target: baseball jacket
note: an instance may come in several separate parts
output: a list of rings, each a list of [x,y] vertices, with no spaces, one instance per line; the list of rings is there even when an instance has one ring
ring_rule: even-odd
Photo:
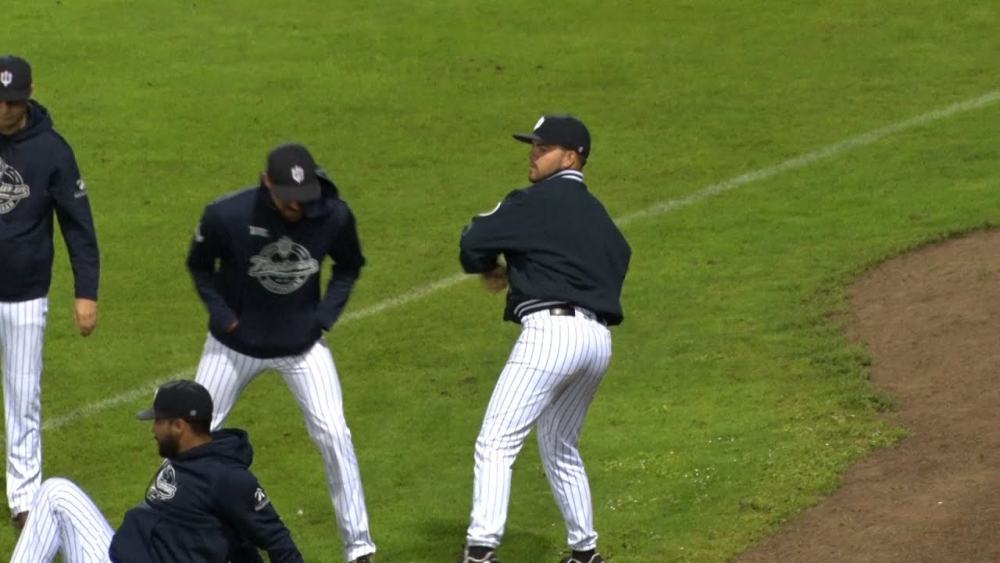
[[[484,273],[496,268],[499,254],[505,255],[509,284],[504,319],[515,322],[528,313],[559,304],[569,304],[589,309],[610,326],[620,324],[624,319],[620,297],[631,256],[630,246],[599,200],[588,191],[581,172],[566,169],[524,189],[514,190],[490,212],[478,215],[464,228],[460,242],[460,261],[466,273]]]
[[[26,127],[12,136],[0,135],[0,270],[7,272],[0,276],[0,302],[26,301],[47,295],[51,284],[54,251],[53,238],[53,214],[58,218],[62,235],[67,246],[75,280],[75,295],[79,298],[97,299],[99,275],[99,251],[88,195],[71,147],[62,136],[53,129],[53,122],[48,111],[36,101],[30,101]]]
[[[304,217],[296,223],[286,222],[277,211],[264,184],[223,196],[206,207],[191,244],[187,264],[198,294],[209,311],[209,332],[224,345],[240,353],[257,358],[272,358],[300,354],[312,347],[340,316],[364,264],[354,216],[325,171],[317,167],[323,197],[306,205]],[[320,297],[320,268],[326,255],[333,259],[332,275],[324,298]],[[238,326],[230,332],[228,328],[238,319]]]
[[[126,513],[122,525],[114,535],[109,550],[111,563],[264,563],[255,546],[267,552],[272,563],[300,563],[303,559],[265,492],[249,469],[254,454],[245,431],[228,428],[212,434],[212,441],[165,461],[151,482],[144,502]]]

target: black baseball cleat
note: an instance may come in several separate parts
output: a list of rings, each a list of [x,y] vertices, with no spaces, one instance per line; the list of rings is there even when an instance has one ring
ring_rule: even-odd
[[[374,563],[373,557],[369,554],[365,554],[351,561],[351,563]]]
[[[464,549],[462,557],[458,561],[458,563],[498,563],[499,561],[493,548],[481,546],[469,546]]]
[[[561,560],[560,563],[605,563],[605,561],[600,554],[594,553],[588,556],[584,556],[574,553],[574,554]]]
[[[22,531],[25,526],[28,515],[28,511],[24,511],[12,516],[11,520],[14,528],[16,532]]]

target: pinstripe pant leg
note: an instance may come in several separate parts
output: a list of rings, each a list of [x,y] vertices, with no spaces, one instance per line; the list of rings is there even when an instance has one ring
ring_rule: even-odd
[[[607,328],[595,322],[581,319],[577,323],[584,355],[577,370],[538,421],[537,434],[541,458],[552,490],[567,526],[569,547],[582,551],[596,548],[598,534],[595,530],[590,485],[577,447],[586,415],[610,361],[611,353],[611,336]]]
[[[48,305],[47,297],[29,301],[12,303],[0,303],[0,362],[2,362],[7,452],[7,497],[13,515],[27,510],[41,483],[42,459],[41,430],[41,384],[44,335]]]
[[[565,330],[565,324],[543,313],[527,316],[522,322],[522,332],[499,378],[489,403],[476,445],[473,509],[466,539],[468,545],[496,547],[500,545],[505,526],[509,501],[513,464],[533,426],[549,404],[552,397],[562,384],[577,355],[576,345],[570,332]]]
[[[345,558],[349,561],[376,551],[371,535],[359,467],[343,408],[342,391],[332,355],[325,341],[321,338],[309,351],[302,355],[284,358],[277,366],[303,412],[307,430],[320,451],[325,467],[328,487],[345,551]]]
[[[213,401],[213,417],[211,427],[212,431],[220,429],[230,414],[237,400],[249,383],[267,369],[267,361],[242,354],[225,346],[210,334],[207,339],[198,367],[195,380],[209,391]]]
[[[36,495],[29,509],[29,515],[14,552],[10,563],[47,563],[52,561],[60,551],[65,563],[106,563],[110,561],[108,552],[114,532],[95,504],[77,485],[66,479],[54,478],[45,481]]]

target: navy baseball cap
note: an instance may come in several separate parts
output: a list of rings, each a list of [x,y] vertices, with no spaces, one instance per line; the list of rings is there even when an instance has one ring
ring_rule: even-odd
[[[591,150],[591,139],[589,131],[582,121],[570,115],[545,115],[538,120],[532,133],[519,133],[512,135],[515,139],[527,143],[539,142],[546,144],[553,144],[577,152],[585,158],[589,157]]]
[[[22,101],[30,99],[32,86],[32,73],[30,64],[23,58],[13,55],[0,56],[0,101]]]
[[[321,194],[320,184],[316,174],[316,164],[310,152],[303,145],[292,143],[280,145],[272,150],[268,157],[267,166],[267,176],[271,179],[273,194],[283,201],[305,202],[318,199]]]
[[[175,380],[164,384],[157,389],[151,408],[141,411],[136,415],[138,420],[169,419],[176,419],[212,421],[213,404],[212,399],[207,389],[197,382],[189,380]]]

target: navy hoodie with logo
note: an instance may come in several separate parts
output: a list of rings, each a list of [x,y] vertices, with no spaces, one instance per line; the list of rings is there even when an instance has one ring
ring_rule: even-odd
[[[165,460],[150,484],[144,502],[126,513],[122,524],[112,538],[109,553],[112,563],[264,563],[256,548],[266,551],[272,563],[300,563],[303,559],[267,495],[249,468],[254,455],[245,431],[227,428],[212,434],[212,441],[181,453],[176,458]]]
[[[187,265],[197,290],[209,313],[209,332],[223,344],[239,353],[258,358],[273,358],[300,354],[311,348],[341,315],[365,261],[361,251],[354,215],[325,171],[317,167],[322,197],[305,205],[303,218],[297,222],[286,222],[275,208],[268,189],[263,184],[223,196],[207,206],[194,234],[187,261]],[[333,272],[324,298],[320,296],[320,268],[327,255],[333,260]],[[237,328],[228,330],[238,320]]]
[[[0,302],[25,301],[47,296],[51,283],[54,252],[53,237],[53,216],[58,218],[61,232],[68,249],[75,280],[75,294],[77,298],[97,299],[99,275],[99,252],[91,210],[85,184],[80,174],[72,149],[63,137],[53,129],[53,122],[47,110],[37,102],[30,101],[26,127],[12,136],[0,135],[0,268],[4,272],[0,277]]]

